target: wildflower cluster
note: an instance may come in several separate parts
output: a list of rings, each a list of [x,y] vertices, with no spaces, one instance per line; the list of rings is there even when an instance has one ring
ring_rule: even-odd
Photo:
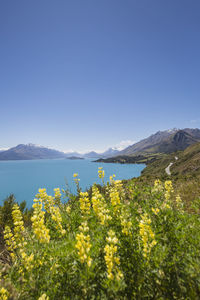
[[[87,192],[80,192],[79,203],[80,201],[80,208],[83,215],[84,216],[86,216],[90,214],[90,207],[91,207],[89,199],[88,194]]]
[[[32,270],[34,266],[33,261],[34,263],[34,254],[32,253],[29,255],[28,256],[24,248],[20,248],[19,251],[19,252],[21,259],[23,268],[27,270],[28,272]],[[21,273],[24,275],[23,269],[21,267]]]
[[[92,266],[91,265],[92,260],[89,254],[91,247],[90,239],[90,235],[88,234],[89,230],[89,228],[86,220],[84,223],[83,221],[79,227],[80,233],[79,232],[76,236],[76,243],[75,247],[77,248],[80,261],[82,262],[80,263],[87,263],[88,267]]]
[[[5,226],[4,235],[6,245],[13,259],[10,261],[6,251],[4,251],[4,261],[0,258],[0,300],[17,299],[35,299],[39,300],[60,299],[169,299],[199,299],[200,289],[198,267],[200,263],[200,229],[199,210],[191,213],[183,210],[182,196],[174,192],[170,181],[163,183],[157,180],[153,187],[141,180],[137,186],[137,178],[127,182],[115,181],[112,175],[109,183],[100,188],[95,184],[88,192],[82,193],[80,189],[77,195],[66,194],[69,198],[68,203],[61,203],[61,194],[59,189],[55,189],[53,197],[48,195],[45,189],[40,189],[33,204],[33,210],[28,218],[15,204],[12,209],[13,227]],[[32,220],[32,224],[25,227],[23,220]],[[0,227],[3,212],[0,206]],[[75,178],[78,187],[78,174],[75,174]],[[170,205],[172,209],[163,209]],[[100,172],[100,177],[105,175]],[[12,224],[10,218],[8,224]]]
[[[39,192],[36,196],[39,201],[43,204],[45,209],[50,215],[55,224],[55,228],[58,230],[59,234],[63,235],[67,232],[63,229],[62,224],[62,219],[59,207],[55,204],[59,204],[60,202],[61,197],[61,193],[59,188],[55,188],[57,189],[54,189],[55,194],[54,197],[50,196],[46,193],[46,189],[39,189]]]
[[[92,200],[91,198],[93,209],[94,211],[102,226],[103,225],[107,223],[107,221],[108,221],[112,219],[112,218],[109,214],[109,210],[107,207],[106,201],[105,200],[103,196],[99,191],[97,187],[94,185],[92,188]]]
[[[123,275],[119,268],[120,263],[120,259],[117,255],[117,246],[118,240],[116,236],[115,237],[115,233],[113,230],[109,230],[108,235],[108,236],[106,239],[107,243],[104,249],[105,255],[106,256],[104,256],[107,268],[107,275],[108,279],[112,280],[116,279],[118,281],[122,279],[123,277]]]
[[[143,246],[143,255],[146,259],[148,257],[151,251],[152,247],[156,245],[155,235],[152,230],[150,224],[151,224],[151,220],[148,216],[146,212],[143,216],[142,214],[142,218],[139,224],[140,230],[140,236],[142,240]]]

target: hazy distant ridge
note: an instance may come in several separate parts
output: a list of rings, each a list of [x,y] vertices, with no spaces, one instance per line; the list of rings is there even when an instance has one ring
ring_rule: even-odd
[[[0,160],[23,160],[44,159],[54,159],[65,158],[73,156],[73,157],[92,158],[97,158],[101,157],[106,158],[119,152],[118,150],[115,150],[111,148],[106,151],[103,153],[97,153],[93,151],[89,152],[85,154],[80,154],[77,152],[65,153],[57,150],[46,148],[42,146],[38,146],[33,144],[20,144],[15,147],[9,149],[5,151],[1,151],[0,154]]]

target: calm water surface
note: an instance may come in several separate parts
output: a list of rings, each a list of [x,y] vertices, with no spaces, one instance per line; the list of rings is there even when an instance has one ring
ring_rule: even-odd
[[[116,179],[129,179],[133,177],[138,177],[146,165],[130,164],[109,164],[95,163],[90,160],[78,160],[58,159],[56,160],[46,160],[12,161],[0,161],[0,206],[4,199],[11,194],[15,195],[16,199],[19,203],[26,199],[27,203],[27,207],[31,207],[35,195],[39,188],[46,188],[48,193],[52,195],[54,187],[66,188],[66,184],[67,182],[71,192],[75,192],[76,188],[73,179],[73,174],[78,172],[80,180],[80,187],[84,190],[90,186],[95,182],[100,184],[100,180],[98,177],[98,167],[102,166],[105,171],[105,180],[108,181],[111,174],[116,174]]]

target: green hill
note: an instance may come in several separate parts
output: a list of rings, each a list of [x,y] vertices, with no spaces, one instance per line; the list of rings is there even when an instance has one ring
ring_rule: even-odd
[[[196,143],[196,144],[190,146],[183,151],[180,151],[166,155],[149,164],[146,169],[142,172],[143,175],[156,176],[167,176],[165,170],[170,163],[172,162],[173,164],[170,169],[171,173],[171,176],[199,176],[200,174],[200,143]],[[175,157],[179,157],[176,161]]]

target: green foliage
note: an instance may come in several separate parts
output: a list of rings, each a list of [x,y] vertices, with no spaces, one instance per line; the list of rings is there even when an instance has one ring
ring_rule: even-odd
[[[41,242],[34,233],[30,225],[21,232],[23,244],[16,247],[15,255],[10,266],[1,266],[1,284],[8,292],[11,299],[39,299],[44,294],[51,299],[198,299],[200,292],[200,234],[199,199],[196,198],[192,213],[186,210],[183,202],[177,196],[177,191],[171,187],[171,182],[164,183],[158,182],[153,186],[144,183],[137,185],[133,180],[125,183],[115,181],[111,177],[111,183],[103,186],[96,185],[83,195],[80,190],[78,196],[65,193],[69,200],[65,203],[59,202],[55,203],[52,198],[47,195],[41,200],[41,194],[37,197],[42,205],[51,201],[51,207],[46,210],[44,226],[49,229],[50,242]],[[58,229],[58,219],[52,218],[54,210],[59,207],[62,229],[66,231],[62,236]],[[11,220],[12,204],[6,203],[6,211],[9,222],[5,221],[13,228]],[[83,243],[85,237],[91,247],[85,249]],[[91,257],[91,264],[87,262],[87,257]],[[106,250],[110,251],[106,259]],[[111,217],[103,219],[104,216]]]

